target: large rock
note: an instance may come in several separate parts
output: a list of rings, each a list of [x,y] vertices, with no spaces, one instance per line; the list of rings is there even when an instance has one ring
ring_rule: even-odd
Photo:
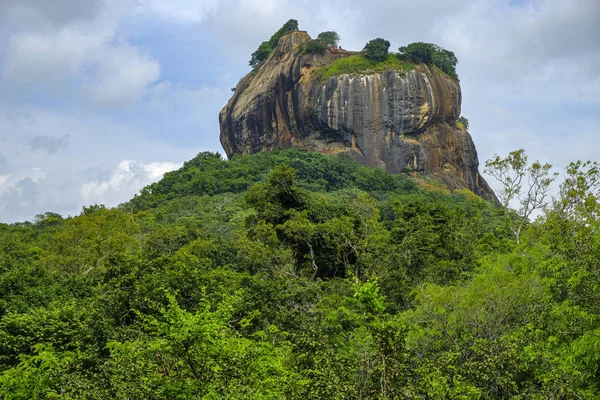
[[[411,71],[397,72],[392,70],[368,75],[340,75],[324,80],[315,71],[339,58],[346,57],[355,53],[330,48],[323,55],[299,54],[298,45],[312,39],[306,32],[293,32],[281,38],[277,47],[265,63],[242,79],[236,87],[234,95],[220,113],[221,142],[228,156],[296,146],[310,150],[331,154],[345,152],[369,167],[380,167],[392,173],[413,171],[427,175],[445,184],[451,189],[467,188],[487,199],[496,199],[493,193],[483,178],[479,176],[477,153],[470,135],[466,130],[457,128],[454,123],[460,114],[461,92],[458,82],[438,71],[421,64]]]

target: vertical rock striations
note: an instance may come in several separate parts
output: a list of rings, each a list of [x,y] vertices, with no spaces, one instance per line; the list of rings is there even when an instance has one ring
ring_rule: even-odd
[[[367,166],[380,167],[394,174],[409,170],[427,175],[445,184],[451,189],[467,188],[487,199],[495,199],[493,192],[479,175],[476,149],[468,131],[455,127],[455,121],[460,116],[461,92],[458,83],[438,70],[420,65],[409,71],[387,71],[365,75],[357,74],[343,74],[323,79],[319,71],[336,60],[354,54],[343,50],[329,49],[322,55],[301,53],[297,46],[312,39],[306,32],[293,32],[281,38],[277,47],[265,63],[242,79],[237,86],[234,95],[220,113],[221,142],[228,156],[296,146],[329,154],[346,152]]]

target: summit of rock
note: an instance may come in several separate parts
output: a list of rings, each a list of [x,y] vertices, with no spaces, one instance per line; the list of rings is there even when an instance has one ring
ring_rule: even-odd
[[[495,199],[494,193],[479,174],[477,153],[471,137],[467,130],[455,124],[461,110],[461,91],[459,83],[436,68],[421,64],[405,69],[388,68],[382,71],[366,71],[362,73],[340,73],[324,78],[323,70],[340,59],[359,54],[340,49],[327,48],[322,54],[307,54],[301,51],[301,45],[312,40],[308,33],[296,30],[280,38],[277,46],[266,61],[243,78],[238,84],[232,97],[219,114],[221,142],[228,156],[251,153],[295,146],[328,154],[346,153],[367,166],[380,167],[391,173],[410,172],[414,174],[423,174],[443,183],[452,190],[466,188],[487,199]]]

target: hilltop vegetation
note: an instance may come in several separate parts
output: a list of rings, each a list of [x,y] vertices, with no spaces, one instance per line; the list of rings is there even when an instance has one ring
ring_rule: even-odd
[[[0,397],[7,399],[439,399],[591,399],[600,397],[600,270],[598,220],[598,165],[573,163],[557,197],[536,222],[525,222],[517,243],[512,227],[523,222],[517,211],[506,211],[464,190],[450,194],[429,184],[416,185],[410,178],[360,166],[348,158],[291,150],[237,157],[227,162],[216,154],[202,153],[115,210],[92,205],[72,219],[48,212],[32,222],[0,226]],[[501,158],[487,164],[489,168],[518,167],[525,172],[527,159],[517,152],[506,165]]]
[[[387,70],[406,71],[413,70],[415,65],[424,64],[436,68],[457,81],[459,80],[456,70],[458,60],[453,52],[432,43],[416,42],[399,48],[399,53],[389,53],[390,42],[382,37],[368,41],[360,53],[336,60],[319,71],[325,78],[341,74],[367,74],[383,72]],[[292,19],[287,22],[267,41],[263,42],[253,54],[249,63],[254,68],[259,67],[269,56],[275,48],[280,38],[289,33],[298,30],[298,21]],[[300,44],[299,51],[303,54],[324,54],[327,48],[337,48],[341,37],[335,31],[327,31],[319,34],[316,39]]]
[[[264,41],[252,55],[249,64],[253,69],[259,66],[266,60],[276,47],[278,42],[280,38],[288,33],[295,31],[298,31],[298,21],[291,19],[285,23],[278,31],[274,33],[268,41]]]
[[[370,59],[358,54],[336,60],[328,65],[320,68],[314,72],[318,74],[325,80],[330,77],[345,74],[364,74],[381,73],[389,70],[393,70],[399,72],[405,72],[415,69],[415,65],[411,63],[402,61],[395,56],[389,54],[382,60],[376,60]]]

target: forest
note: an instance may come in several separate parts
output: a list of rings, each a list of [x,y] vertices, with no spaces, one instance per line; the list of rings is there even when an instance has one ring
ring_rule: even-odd
[[[46,212],[30,222],[0,225],[0,399],[566,399],[600,399],[600,243],[598,194],[600,174],[596,163],[574,162],[557,179],[553,197],[532,205],[536,187],[544,190],[551,184],[546,166],[528,163],[522,152],[513,152],[509,158],[491,160],[487,166],[504,184],[498,203],[487,202],[467,190],[451,191],[429,179],[366,168],[349,158],[289,149],[225,159],[216,153],[202,153],[115,209],[93,204],[72,218]],[[508,178],[516,167],[522,179]]]

